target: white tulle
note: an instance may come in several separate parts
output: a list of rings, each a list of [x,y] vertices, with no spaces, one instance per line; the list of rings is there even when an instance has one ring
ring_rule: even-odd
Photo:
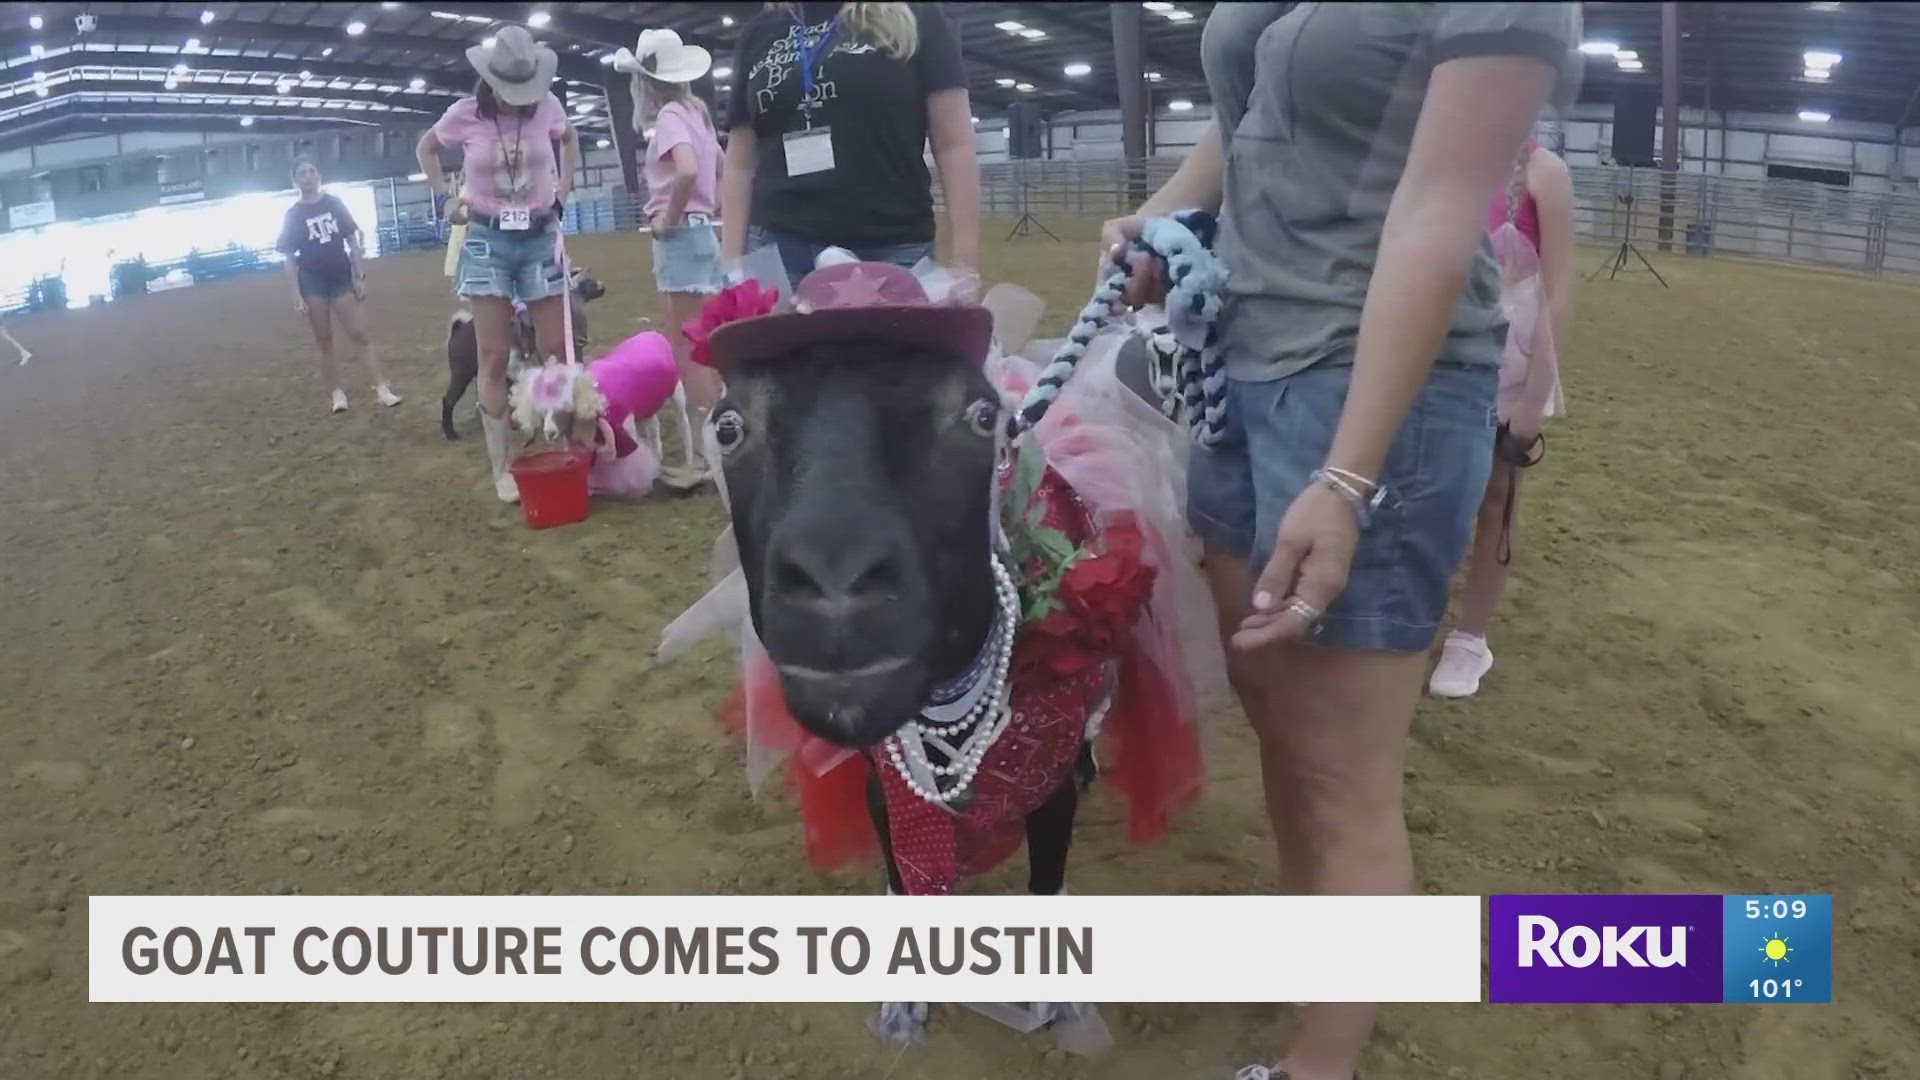
[[[1501,267],[1502,281],[1500,304],[1509,324],[1501,368],[1499,394],[1504,403],[1517,403],[1527,399],[1536,379],[1551,380],[1551,387],[1543,393],[1542,417],[1562,416],[1566,411],[1557,362],[1557,344],[1553,336],[1540,259],[1532,242],[1511,222],[1505,222],[1492,232],[1493,251]]]

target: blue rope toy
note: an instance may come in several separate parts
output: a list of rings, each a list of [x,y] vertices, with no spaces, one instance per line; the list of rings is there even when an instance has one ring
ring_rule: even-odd
[[[1192,209],[1169,217],[1147,219],[1137,240],[1114,256],[1115,269],[1094,292],[1065,341],[1033,385],[1011,422],[1013,436],[1035,427],[1055,401],[1094,338],[1113,321],[1112,308],[1122,298],[1131,269],[1126,259],[1135,250],[1164,261],[1171,288],[1166,300],[1167,326],[1153,334],[1152,347],[1172,362],[1174,392],[1160,403],[1169,418],[1184,418],[1196,444],[1214,446],[1224,437],[1226,422],[1226,375],[1215,342],[1215,325],[1221,308],[1226,269],[1210,250],[1218,226],[1215,217],[1207,212]]]

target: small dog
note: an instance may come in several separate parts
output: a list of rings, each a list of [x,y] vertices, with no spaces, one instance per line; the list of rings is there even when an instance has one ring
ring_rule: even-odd
[[[451,316],[446,344],[449,378],[448,388],[443,396],[441,422],[444,437],[449,440],[460,439],[452,423],[454,409],[478,374],[478,348],[472,313],[464,309]],[[583,361],[588,335],[585,304],[605,296],[605,286],[598,280],[575,267],[570,279],[573,330],[575,354]],[[523,368],[539,362],[531,318],[523,311],[515,315],[513,338],[509,351],[507,378],[510,386]]]

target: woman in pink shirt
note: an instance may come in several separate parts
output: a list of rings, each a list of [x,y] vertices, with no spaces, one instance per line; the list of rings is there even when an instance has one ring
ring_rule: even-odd
[[[546,357],[566,356],[562,303],[568,287],[556,253],[560,211],[570,191],[579,150],[577,133],[550,88],[557,68],[557,56],[520,26],[507,26],[488,44],[468,49],[467,57],[482,79],[472,95],[453,104],[420,141],[416,156],[435,191],[446,194],[449,221],[466,220],[467,231],[456,276],[456,290],[473,308],[480,364],[479,391],[483,428],[496,495],[504,502],[518,501],[517,487],[507,471],[509,448],[506,371],[515,301],[525,304],[534,321],[538,348]],[[464,183],[457,193],[449,187],[439,159],[443,149],[460,150]]]
[[[653,270],[694,423],[702,423],[722,392],[716,372],[691,362],[689,343],[677,328],[697,317],[701,304],[722,286],[716,218],[721,149],[709,111],[690,86],[712,67],[707,49],[683,44],[674,30],[648,29],[640,34],[633,52],[619,50],[613,66],[630,74],[635,131],[650,134],[643,164],[647,196],[645,212],[653,244]]]
[[[1516,161],[1511,179],[1491,197],[1487,223],[1502,272],[1502,304],[1509,321],[1497,400],[1498,427],[1493,466],[1478,517],[1458,621],[1444,642],[1441,658],[1430,678],[1429,691],[1439,697],[1458,698],[1474,695],[1493,662],[1485,634],[1507,584],[1520,469],[1540,459],[1542,420],[1562,412],[1557,348],[1570,314],[1572,287],[1573,195],[1569,171],[1559,156],[1530,140]]]

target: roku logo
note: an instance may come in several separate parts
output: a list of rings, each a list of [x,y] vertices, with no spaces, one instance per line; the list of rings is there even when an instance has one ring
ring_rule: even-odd
[[[1665,949],[1662,928],[1656,926],[1604,927],[1598,932],[1588,926],[1576,925],[1562,931],[1552,918],[1536,915],[1523,915],[1518,917],[1519,937],[1518,967],[1532,968],[1536,957],[1547,967],[1589,968],[1597,962],[1604,968],[1686,967],[1686,927],[1675,926],[1665,928]],[[1644,939],[1645,957],[1638,950]]]

